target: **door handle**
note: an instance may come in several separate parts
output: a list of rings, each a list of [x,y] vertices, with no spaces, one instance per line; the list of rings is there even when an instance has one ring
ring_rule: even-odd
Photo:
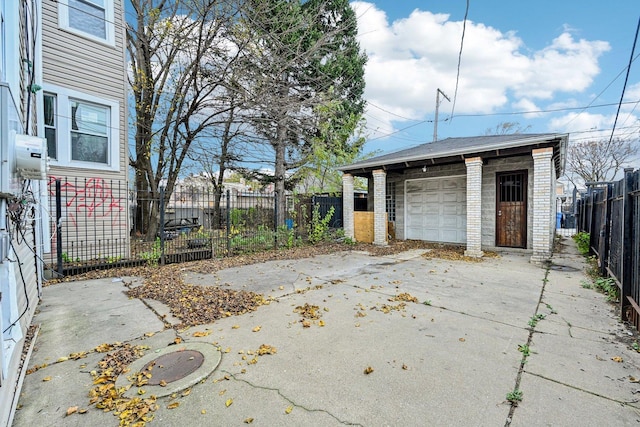
[[[502,211],[500,210],[498,210],[498,216],[502,216]]]

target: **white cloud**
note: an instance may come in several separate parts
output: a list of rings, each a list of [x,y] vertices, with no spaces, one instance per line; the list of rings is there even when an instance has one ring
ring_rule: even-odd
[[[536,109],[536,100],[553,101],[554,95],[561,93],[577,93],[587,89],[599,72],[598,60],[603,53],[609,50],[609,44],[602,41],[575,40],[569,28],[543,49],[528,53],[523,41],[512,32],[503,32],[480,23],[467,21],[455,112],[460,114],[469,113],[489,113],[507,105],[517,109]],[[449,20],[449,15],[416,10],[406,18],[390,22],[384,12],[371,3],[358,1],[351,3],[358,17],[360,45],[369,55],[365,76],[367,85],[365,95],[368,101],[388,111],[413,120],[433,119],[436,89],[441,88],[452,100],[455,90],[458,59],[463,22]],[[392,122],[404,121],[397,117],[370,106],[367,113],[380,123],[368,127],[392,129]],[[440,119],[447,117],[451,110],[451,105],[445,101],[441,104]],[[410,125],[406,119],[404,125]]]

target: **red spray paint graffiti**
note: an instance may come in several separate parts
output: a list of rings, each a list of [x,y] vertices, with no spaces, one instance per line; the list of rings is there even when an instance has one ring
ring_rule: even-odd
[[[108,181],[102,178],[93,177],[80,181],[76,181],[62,180],[61,187],[63,200],[66,207],[66,218],[77,228],[77,219],[82,216],[88,218],[103,219],[107,219],[111,221],[111,225],[115,227],[126,227],[126,199],[122,197],[118,197],[114,195]],[[55,201],[55,182],[57,177],[49,176],[48,184],[50,197]]]

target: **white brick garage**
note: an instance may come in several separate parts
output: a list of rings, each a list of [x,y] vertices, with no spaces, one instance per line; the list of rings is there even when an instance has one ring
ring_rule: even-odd
[[[554,199],[555,179],[563,174],[569,134],[516,134],[512,135],[488,135],[473,137],[449,138],[382,155],[338,168],[343,174],[343,215],[345,219],[345,235],[353,239],[353,185],[355,176],[369,179],[367,210],[374,212],[377,219],[386,218],[395,239],[409,239],[462,244],[466,246],[464,253],[474,257],[483,257],[483,250],[492,250],[503,247],[523,249],[531,253],[531,262],[540,262],[549,259],[552,253],[555,227],[555,206]],[[388,228],[376,226],[374,233],[374,244],[387,244]],[[502,180],[505,175],[518,176],[520,180]],[[515,189],[519,189],[517,200],[512,200]]]
[[[452,243],[466,243],[466,176],[454,176],[450,177],[415,179],[405,181],[405,235],[407,239]]]

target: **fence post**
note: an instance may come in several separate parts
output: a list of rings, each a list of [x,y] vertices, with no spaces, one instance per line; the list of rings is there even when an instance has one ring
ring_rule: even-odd
[[[278,220],[277,222],[278,214],[278,193],[274,191],[274,221],[273,225],[274,229],[274,249],[278,249]]]
[[[227,190],[226,193],[226,232],[227,252],[227,256],[231,256],[231,237],[230,233],[231,223],[231,215],[230,194],[230,190]]]
[[[165,207],[164,203],[165,193],[165,188],[160,186],[160,198],[159,202],[160,216],[160,223],[159,227],[160,231],[160,252],[161,250],[160,259],[160,265],[165,265]]]
[[[56,200],[55,204],[56,212],[56,221],[55,225],[56,229],[56,244],[57,266],[57,270],[59,277],[63,277],[63,264],[62,241],[62,206],[61,183],[60,179],[55,179],[55,188]]]
[[[601,276],[606,277],[607,275],[607,267],[609,266],[610,258],[609,248],[610,244],[611,226],[611,207],[614,195],[614,188],[613,184],[608,184],[605,188],[603,200],[605,204],[602,221],[599,229],[600,237],[598,251],[600,255],[600,272]]]
[[[626,320],[625,315],[626,307],[630,305],[627,297],[631,295],[632,288],[633,266],[631,257],[632,253],[633,238],[637,239],[638,231],[633,229],[633,211],[634,207],[632,194],[634,177],[633,168],[624,168],[623,199],[623,230],[629,230],[629,233],[622,232],[622,274],[620,298],[620,311],[622,320]]]

